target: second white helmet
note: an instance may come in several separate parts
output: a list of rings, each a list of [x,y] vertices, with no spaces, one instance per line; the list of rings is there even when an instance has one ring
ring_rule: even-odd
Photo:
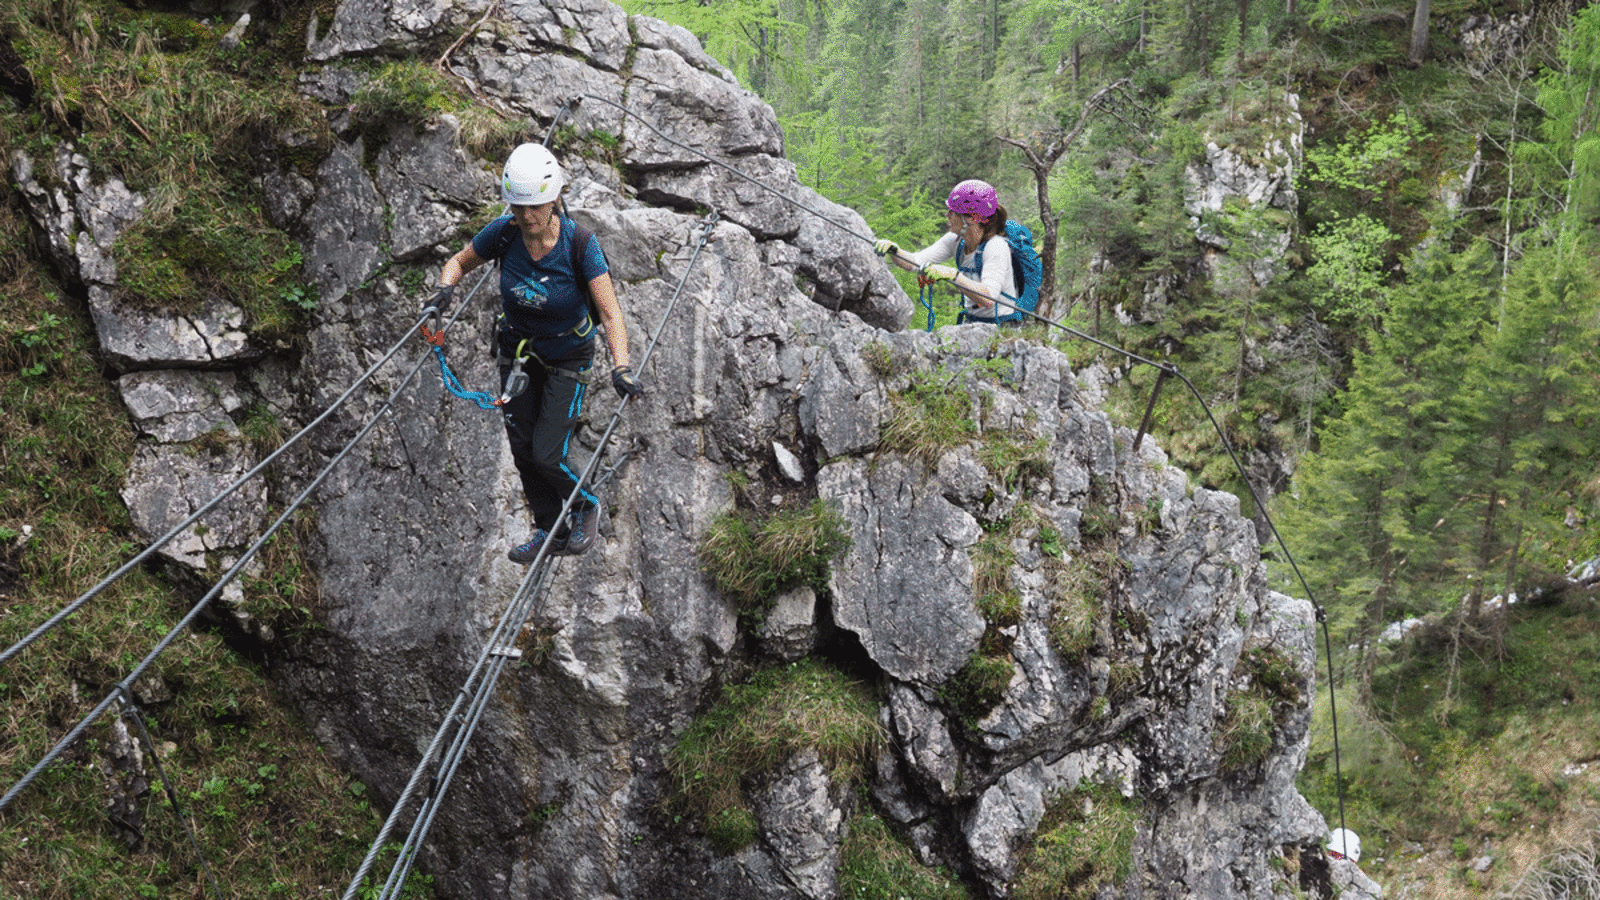
[[[502,200],[507,204],[523,206],[537,206],[556,200],[565,182],[562,170],[552,153],[542,144],[524,143],[515,148],[504,166],[501,183]]]
[[[1352,831],[1342,828],[1333,830],[1328,845],[1328,850],[1338,858],[1344,858],[1354,862],[1359,862],[1361,855],[1361,845],[1359,837]]]

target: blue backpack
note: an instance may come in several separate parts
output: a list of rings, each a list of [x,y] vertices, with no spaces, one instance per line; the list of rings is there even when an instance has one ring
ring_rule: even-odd
[[[1031,232],[1026,226],[1015,220],[1007,219],[1005,235],[1011,251],[1014,278],[1020,286],[1020,297],[1004,297],[1021,310],[1032,312],[1036,310],[1042,278],[1042,260],[1034,246]],[[1022,312],[1013,310],[996,316],[995,322],[1019,322],[1028,317]],[[979,245],[973,260],[974,267],[981,273],[983,246]],[[958,261],[964,253],[964,243],[958,240],[957,257]],[[967,315],[963,312],[957,321],[964,321]],[[997,305],[996,312],[1000,313],[1003,307]]]

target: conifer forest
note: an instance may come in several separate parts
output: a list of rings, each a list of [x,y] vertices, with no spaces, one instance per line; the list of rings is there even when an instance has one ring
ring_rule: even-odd
[[[877,234],[920,247],[941,233],[944,193],[965,177],[994,182],[1009,213],[1031,227],[1046,259],[1042,312],[1086,333],[1180,367],[1207,393],[1254,484],[1246,491],[1203,420],[1172,391],[1158,396],[1154,431],[1200,481],[1265,501],[1293,559],[1262,541],[1287,593],[1297,592],[1296,567],[1328,614],[1333,635],[1345,797],[1394,873],[1437,869],[1450,890],[1488,890],[1498,847],[1535,833],[1552,851],[1585,841],[1593,874],[1596,789],[1568,790],[1553,746],[1574,741],[1594,755],[1597,611],[1593,599],[1571,582],[1600,551],[1600,330],[1596,225],[1600,220],[1600,8],[1568,3],[1138,2],[685,2],[633,0],[630,8],[683,25],[777,110],[803,181],[863,213]],[[1211,145],[1290,177],[1293,203],[1229,200],[1216,210],[1195,204],[1193,172]],[[1338,803],[1326,683],[1303,790],[1332,821]],[[1123,384],[1127,418],[1137,421],[1156,379],[1146,370]],[[1401,650],[1383,632],[1409,620],[1420,624]],[[1208,267],[1199,258],[1220,249],[1231,263]]]

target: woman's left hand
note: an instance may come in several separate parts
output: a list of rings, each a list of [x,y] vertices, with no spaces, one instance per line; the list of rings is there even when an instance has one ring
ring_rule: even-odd
[[[624,398],[641,396],[644,392],[643,387],[631,371],[631,367],[625,365],[614,367],[612,374],[612,384],[619,397]]]

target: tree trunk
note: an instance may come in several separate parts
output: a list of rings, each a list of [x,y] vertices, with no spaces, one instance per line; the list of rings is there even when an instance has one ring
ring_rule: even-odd
[[[1428,24],[1431,4],[1431,0],[1416,0],[1414,10],[1408,57],[1408,62],[1413,65],[1419,65],[1427,58],[1429,41]]]
[[[1043,146],[1037,145],[1038,138],[1025,140],[996,135],[996,139],[1020,149],[1027,160],[1026,166],[1034,175],[1037,199],[1043,234],[1040,250],[1042,270],[1038,309],[1047,310],[1055,304],[1055,263],[1060,215],[1054,213],[1050,200],[1048,186],[1050,173],[1059,159],[1084,131],[1093,112],[1105,103],[1112,93],[1127,84],[1127,79],[1120,79],[1100,90],[1085,102],[1078,121],[1070,131],[1047,136]]]
[[[997,73],[998,67],[999,45],[999,31],[998,27],[999,9],[999,0],[994,0],[991,4],[990,21],[990,28],[991,32],[990,39],[991,51],[990,72],[991,76]]]

